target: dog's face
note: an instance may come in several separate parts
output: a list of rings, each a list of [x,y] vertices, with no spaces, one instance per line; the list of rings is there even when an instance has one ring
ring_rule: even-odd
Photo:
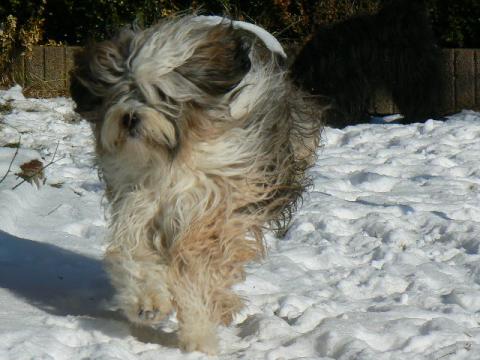
[[[249,70],[251,65],[249,57],[250,41],[246,33],[233,28],[229,22],[223,21],[216,25],[207,24],[192,17],[186,17],[175,21],[167,21],[144,31],[124,30],[113,39],[92,45],[76,55],[71,91],[72,96],[77,104],[77,111],[94,123],[98,155],[106,157],[120,157],[128,161],[146,164],[155,159],[163,160],[174,157],[180,150],[184,142],[191,142],[190,137],[211,136],[215,126],[204,123],[207,119],[229,117],[228,105],[235,96],[237,87]],[[211,130],[209,135],[205,130],[206,126]]]

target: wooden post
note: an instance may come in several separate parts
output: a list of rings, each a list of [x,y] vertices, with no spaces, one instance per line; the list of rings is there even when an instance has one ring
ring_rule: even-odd
[[[25,86],[38,86],[44,81],[45,75],[45,69],[44,46],[34,46],[32,50],[31,56],[27,56],[25,60],[26,69],[25,80]]]
[[[50,91],[54,93],[56,92],[60,93],[65,91],[65,81],[66,77],[65,68],[65,52],[63,47],[55,46],[47,46],[44,48],[45,54],[45,74],[44,78],[45,82],[44,86],[44,90]]]
[[[25,62],[25,58],[24,54],[19,54],[14,60],[13,65],[12,72],[12,78],[15,83],[18,84],[23,87],[25,86],[26,79]]]
[[[441,109],[439,109],[439,113],[444,114],[450,114],[455,112],[455,78],[454,55],[454,49],[442,49],[442,62],[443,76],[442,80],[443,84],[443,92],[441,95],[440,103]]]
[[[458,112],[463,109],[470,109],[474,107],[475,103],[475,63],[473,50],[469,49],[455,49],[455,76],[454,74],[455,82],[455,108]]]
[[[474,79],[475,83],[475,109],[480,110],[480,49],[475,49],[474,51],[475,71],[475,75]]]

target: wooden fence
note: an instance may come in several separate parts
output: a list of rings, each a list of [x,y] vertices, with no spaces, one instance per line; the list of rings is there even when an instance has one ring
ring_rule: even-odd
[[[73,55],[80,47],[46,46],[35,46],[31,58],[20,57],[16,63],[14,70],[15,80],[32,94],[40,96],[68,95],[69,81],[69,73],[73,65]],[[480,49],[444,49],[442,54],[443,60],[445,81],[446,85],[442,101],[443,107],[439,113],[446,114],[453,113],[465,109],[480,110]],[[372,101],[370,108],[371,112],[377,114],[391,114],[399,112],[390,96],[379,91]]]
[[[439,111],[440,114],[449,114],[463,110],[463,109],[480,110],[480,49],[442,49],[442,56],[444,88],[441,101],[442,107]],[[377,114],[391,114],[398,113],[398,109],[392,100],[390,95],[378,91],[370,107],[371,112]]]
[[[21,85],[29,94],[40,97],[49,97],[63,95],[69,95],[70,78],[69,74],[73,67],[73,63],[74,53],[82,48],[78,47],[70,46],[34,46],[32,52],[31,56],[20,56],[15,62],[13,69],[13,75],[15,82]]]

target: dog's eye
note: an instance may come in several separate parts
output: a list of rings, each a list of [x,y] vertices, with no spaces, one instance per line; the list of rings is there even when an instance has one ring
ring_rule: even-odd
[[[166,102],[167,101],[167,97],[163,91],[159,89],[157,89],[157,94],[159,98],[162,102]]]
[[[124,127],[128,127],[129,126],[130,118],[130,114],[125,114],[122,119],[122,124]]]

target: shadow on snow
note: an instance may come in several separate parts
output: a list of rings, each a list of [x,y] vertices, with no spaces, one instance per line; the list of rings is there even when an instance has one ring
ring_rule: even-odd
[[[121,322],[122,326],[128,326],[131,335],[143,342],[154,343],[170,347],[177,346],[176,334],[162,332],[149,327],[139,327],[128,323],[118,311],[109,310],[109,304],[113,296],[113,291],[102,265],[101,261],[53,245],[16,237],[0,230],[0,288],[4,288],[24,299],[29,303],[51,314],[58,316],[79,316],[86,327],[91,328],[96,328],[113,336],[121,336],[124,331],[119,331],[118,326],[105,326],[105,320]]]

